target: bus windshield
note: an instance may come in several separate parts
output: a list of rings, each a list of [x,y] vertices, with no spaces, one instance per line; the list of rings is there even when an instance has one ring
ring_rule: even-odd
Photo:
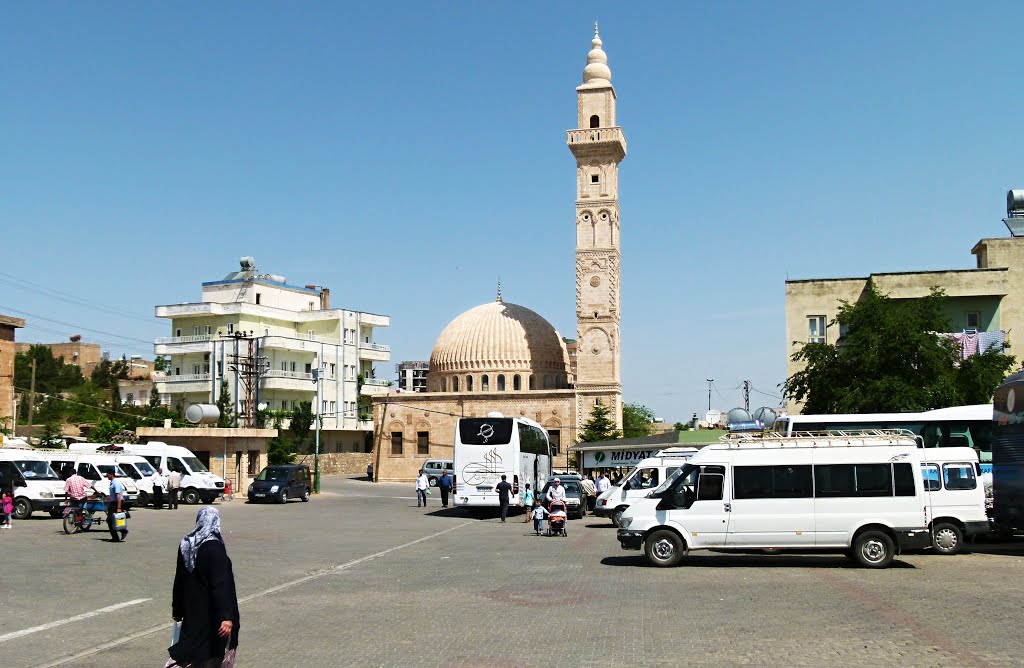
[[[462,444],[475,445],[507,444],[511,442],[513,430],[513,420],[509,418],[464,418],[459,421],[459,438]]]

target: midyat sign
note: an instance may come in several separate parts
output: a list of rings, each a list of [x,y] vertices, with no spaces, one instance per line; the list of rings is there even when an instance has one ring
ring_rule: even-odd
[[[644,459],[655,456],[660,449],[639,450],[633,449],[615,449],[588,451],[583,451],[583,467],[588,469],[597,468],[613,468],[634,466]]]

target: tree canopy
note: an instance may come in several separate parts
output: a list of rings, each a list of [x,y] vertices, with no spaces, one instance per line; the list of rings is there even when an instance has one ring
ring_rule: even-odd
[[[961,360],[960,349],[953,340],[935,334],[951,331],[951,325],[944,313],[946,298],[942,290],[935,287],[927,297],[904,301],[893,300],[870,285],[861,299],[855,302],[840,301],[839,313],[829,327],[837,326],[841,334],[838,343],[803,343],[791,359],[806,365],[782,384],[787,397],[803,402],[803,412],[811,414],[915,411],[990,402],[995,389],[1014,365],[1015,357],[992,350]]]
[[[598,442],[622,437],[618,429],[614,421],[610,416],[610,408],[599,403],[593,407],[589,418],[584,424],[579,436],[579,442]]]
[[[622,415],[623,429],[623,438],[630,438],[641,437],[650,435],[654,419],[654,413],[650,409],[643,405],[638,403],[626,403],[623,407]]]

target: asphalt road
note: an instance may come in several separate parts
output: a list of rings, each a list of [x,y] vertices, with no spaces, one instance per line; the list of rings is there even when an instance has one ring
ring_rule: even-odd
[[[1019,631],[1024,593],[1024,544],[986,546],[952,558],[920,553],[901,557],[894,568],[878,571],[858,569],[843,556],[700,554],[676,569],[651,569],[637,553],[620,550],[609,522],[591,517],[570,522],[568,538],[537,537],[514,517],[507,525],[437,508],[417,509],[411,486],[377,485],[356,479],[328,478],[323,493],[308,503],[252,506],[239,500],[218,504],[236,574],[242,619],[238,666],[423,666],[792,665],[1019,665],[1024,657],[1024,640]],[[104,531],[65,536],[58,521],[40,517],[1,531],[0,666],[159,666],[166,660],[170,621],[170,592],[177,542],[194,524],[195,506],[172,511],[134,511],[127,543],[110,544]]]

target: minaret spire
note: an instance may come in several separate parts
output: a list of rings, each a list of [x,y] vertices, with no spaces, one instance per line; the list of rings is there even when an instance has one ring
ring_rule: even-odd
[[[496,302],[501,303],[503,302],[502,296],[501,285],[501,280],[499,276],[497,283],[497,291]]]

